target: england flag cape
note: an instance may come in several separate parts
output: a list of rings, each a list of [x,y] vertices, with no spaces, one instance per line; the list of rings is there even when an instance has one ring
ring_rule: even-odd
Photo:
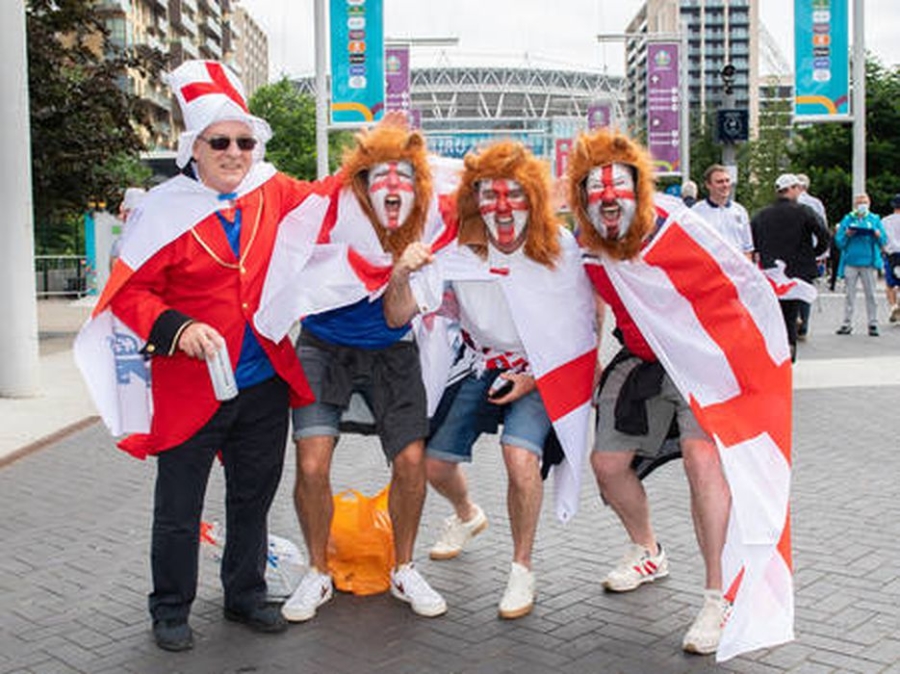
[[[130,217],[123,236],[120,256],[115,263],[110,277],[90,317],[79,331],[74,344],[74,357],[100,415],[113,435],[149,432],[152,415],[152,401],[150,393],[150,370],[141,352],[146,342],[114,316],[110,308],[110,301],[134,273],[160,250],[222,207],[217,193],[196,180],[179,175],[151,190]],[[236,191],[238,197],[253,191],[275,176],[276,171],[271,164],[259,162],[254,164]],[[308,211],[322,208],[321,199],[310,198],[286,216],[285,222],[308,221]],[[292,242],[300,261],[308,259],[317,231],[309,233],[299,232],[296,240]]]
[[[597,362],[596,308],[590,284],[581,266],[580,253],[574,238],[567,230],[560,228],[562,256],[553,269],[534,262],[522,254],[510,256],[508,268],[492,269],[466,246],[454,245],[437,255],[434,263],[411,275],[410,283],[418,306],[435,310],[440,303],[445,282],[474,280],[493,281],[499,284],[507,301],[543,401],[565,455],[563,462],[553,467],[556,514],[560,521],[566,522],[577,513],[583,463],[589,448],[592,385]],[[446,378],[446,370],[435,369],[423,375],[434,380],[433,386],[442,385]]]
[[[393,266],[392,256],[384,250],[369,219],[351,190],[345,187],[340,190],[335,205],[321,197],[319,209],[305,211],[306,218],[315,220],[315,224],[298,219],[284,225],[279,231],[254,323],[259,332],[274,341],[280,341],[299,318],[349,305],[366,298],[373,301],[385,291]],[[458,162],[449,163],[430,157],[436,196],[430,204],[421,240],[438,252],[455,239],[456,229],[454,222],[449,224],[442,215],[442,204],[456,184]],[[452,329],[446,319],[434,317],[424,321],[418,315],[412,322],[423,370],[449,369],[453,359],[448,347],[453,341]],[[295,231],[322,231],[312,251],[299,250],[291,243],[296,237]],[[444,386],[426,382],[429,415],[436,409]]]
[[[794,607],[789,512],[789,492],[791,472],[791,361],[782,314],[769,282],[745,257],[730,247],[715,231],[675,200],[659,196],[656,210],[664,222],[656,235],[636,259],[623,262],[599,261],[641,332],[705,430],[715,441],[733,498],[722,561],[725,596],[733,604],[716,654],[720,662],[747,651],[780,644],[794,639]]]
[[[803,279],[787,276],[785,272],[786,263],[779,259],[775,261],[775,266],[763,269],[763,273],[769,281],[779,300],[800,300],[811,304],[818,297],[818,291],[814,285]]]

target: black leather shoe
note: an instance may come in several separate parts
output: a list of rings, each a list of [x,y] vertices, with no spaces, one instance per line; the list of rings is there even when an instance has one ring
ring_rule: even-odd
[[[164,650],[175,652],[185,651],[193,648],[193,639],[192,630],[185,619],[169,619],[167,620],[155,620],[153,623],[153,633],[155,640],[157,646]]]
[[[877,326],[873,325],[868,327],[868,335],[871,336],[875,337],[879,336],[879,331]]]
[[[280,606],[263,604],[247,612],[239,611],[227,608],[224,609],[224,616],[227,620],[244,624],[254,631],[266,633],[274,633],[283,632],[288,626],[281,613]]]
[[[847,335],[851,334],[852,330],[852,327],[847,325],[842,325],[836,332],[837,335]]]

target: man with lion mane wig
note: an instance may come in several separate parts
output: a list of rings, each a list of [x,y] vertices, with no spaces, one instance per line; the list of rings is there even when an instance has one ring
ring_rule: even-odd
[[[415,313],[451,312],[458,318],[467,370],[445,393],[434,419],[427,449],[428,482],[452,503],[455,510],[430,553],[434,560],[455,558],[471,538],[488,525],[483,511],[471,501],[460,463],[471,461],[472,444],[482,432],[495,432],[502,422],[500,442],[508,477],[507,505],[514,550],[507,585],[498,607],[499,617],[514,620],[531,612],[537,588],[531,560],[543,493],[541,461],[547,471],[551,461],[544,449],[553,433],[564,455],[554,469],[557,486],[557,515],[567,521],[577,510],[579,476],[588,442],[591,385],[596,363],[596,341],[591,288],[581,268],[579,251],[573,236],[556,221],[550,203],[548,167],[518,142],[498,141],[466,156],[456,202],[459,224],[458,244],[438,253],[424,243],[412,243],[396,263],[384,302],[389,325],[404,325]]]
[[[388,507],[393,528],[395,565],[390,578],[390,592],[421,616],[432,617],[446,613],[446,602],[421,576],[411,561],[426,492],[424,442],[428,429],[426,396],[413,329],[409,322],[390,327],[385,321],[382,295],[394,261],[410,243],[424,239],[438,249],[454,237],[444,225],[434,195],[433,176],[422,135],[390,120],[358,135],[355,146],[346,153],[342,167],[344,186],[338,195],[309,219],[324,215],[315,250],[300,276],[283,287],[303,321],[296,349],[317,401],[293,412],[293,423],[297,465],[294,503],[309,552],[309,569],[282,610],[285,619],[297,623],[313,618],[318,608],[332,597],[334,583],[328,569],[327,546],[334,508],[329,472],[343,417],[354,395],[360,396],[371,411],[383,451],[392,468]]]
[[[684,651],[701,654],[715,653],[720,661],[749,650],[793,639],[793,609],[788,518],[788,485],[790,470],[790,356],[776,298],[761,272],[678,200],[654,193],[653,165],[646,150],[623,135],[602,129],[576,140],[568,163],[569,196],[588,275],[599,297],[612,309],[622,347],[603,372],[595,397],[598,407],[594,449],[590,459],[602,497],[618,515],[631,541],[626,554],[601,582],[608,592],[628,592],[668,574],[668,559],[652,528],[648,499],[640,478],[665,458],[665,440],[676,427],[689,487],[694,528],[706,571],[703,607],[682,641]]]

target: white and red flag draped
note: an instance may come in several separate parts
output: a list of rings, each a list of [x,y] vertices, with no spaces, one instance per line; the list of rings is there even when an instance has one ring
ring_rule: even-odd
[[[784,261],[775,259],[775,266],[763,269],[764,274],[771,284],[776,295],[779,300],[801,300],[811,304],[818,296],[818,291],[814,285],[802,279],[794,277],[788,277],[785,272],[786,265]]]
[[[150,391],[150,370],[141,352],[146,342],[113,315],[109,303],[133,273],[164,247],[223,206],[218,194],[198,181],[184,176],[177,176],[150,191],[129,217],[128,226],[124,231],[120,257],[116,260],[109,279],[91,315],[79,332],[74,344],[75,359],[98,411],[113,435],[149,432],[152,414]],[[266,163],[255,163],[236,191],[236,199],[260,187],[275,175],[275,167]],[[284,224],[310,220],[309,210],[323,212],[321,199],[312,195],[284,218]],[[298,260],[308,259],[318,230],[305,233],[294,228],[295,239],[291,242]]]
[[[366,298],[375,300],[385,291],[392,269],[392,256],[384,250],[369,219],[352,191],[345,186],[332,201],[322,198],[317,209],[306,211],[306,220],[298,219],[284,225],[279,231],[254,323],[260,333],[277,342],[287,335],[296,319],[349,305]],[[436,196],[431,200],[421,239],[438,252],[456,239],[456,223],[445,219],[446,201],[457,183],[460,164],[429,156]],[[449,370],[452,359],[444,343],[453,341],[445,319],[437,317],[425,322],[418,316],[412,321],[423,369],[434,370],[435,358],[440,363],[439,368]],[[291,244],[300,231],[319,231],[319,238],[310,253]],[[443,389],[444,381],[431,385],[426,381],[429,413],[434,413]]]
[[[572,235],[566,229],[561,229],[562,256],[553,269],[532,261],[520,252],[506,257],[507,267],[500,269],[492,268],[465,246],[450,246],[430,265],[411,276],[410,282],[418,305],[436,309],[441,300],[444,282],[475,280],[497,282],[502,289],[523,345],[540,394],[564,452],[564,460],[553,468],[557,517],[564,523],[577,513],[581,476],[589,445],[592,385],[597,362],[596,307],[589,282],[581,267],[580,252]],[[436,377],[442,381],[446,380],[446,372],[433,371],[424,373],[425,378]]]
[[[789,502],[791,467],[791,361],[782,315],[772,287],[760,271],[678,201],[659,196],[656,211],[665,221],[653,239],[635,260],[619,263],[602,262],[610,279],[642,333],[705,430],[714,438],[733,498],[722,562],[725,596],[733,605],[716,655],[719,662],[750,650],[780,644],[794,639],[794,611]]]

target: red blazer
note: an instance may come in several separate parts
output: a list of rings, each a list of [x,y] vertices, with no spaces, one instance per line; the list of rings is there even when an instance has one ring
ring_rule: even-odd
[[[303,183],[279,173],[262,185],[240,198],[236,205],[242,209],[240,260],[234,255],[218,218],[214,213],[165,246],[133,273],[109,302],[114,313],[148,343],[146,350],[151,356],[153,414],[150,433],[131,435],[118,444],[121,448],[139,457],[155,454],[178,445],[190,438],[211,418],[218,408],[205,362],[187,356],[173,345],[165,352],[166,347],[149,342],[154,324],[163,312],[174,310],[196,321],[207,323],[223,334],[233,366],[237,364],[245,328],[257,310],[280,220],[313,192],[322,193],[338,186],[331,178],[320,184]],[[291,407],[312,403],[314,398],[289,338],[285,338],[276,344],[253,329],[276,371],[289,385]]]

